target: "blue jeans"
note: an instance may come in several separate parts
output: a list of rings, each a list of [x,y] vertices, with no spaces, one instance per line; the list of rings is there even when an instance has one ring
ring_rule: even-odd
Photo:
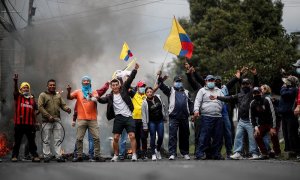
[[[271,151],[270,142],[270,137],[269,133],[265,133],[267,134],[263,137],[263,141],[265,145],[267,151],[270,152]]]
[[[188,119],[179,119],[171,118],[170,116],[169,125],[169,154],[172,155],[176,155],[177,147],[177,132],[179,135],[179,149],[182,155],[186,155],[189,154],[189,134],[190,136],[189,127],[189,123]],[[178,132],[179,130],[179,134]]]
[[[221,153],[223,134],[223,121],[222,117],[217,117],[201,116],[200,122],[201,120],[200,134],[197,151],[196,152],[196,157],[199,158],[203,157],[205,155],[205,151],[209,148],[211,148],[211,152],[212,158],[218,159],[221,158]]]
[[[160,151],[161,146],[163,142],[164,130],[164,124],[163,120],[157,122],[151,121],[150,120],[148,125],[149,127],[150,137],[150,141],[151,153],[154,154],[155,154],[155,149],[156,147],[157,151]],[[156,137],[156,132],[158,137],[157,141],[157,145],[155,145]]]
[[[234,146],[234,153],[239,152],[237,153],[241,153],[243,148],[243,142],[244,132],[247,132],[249,140],[249,151],[251,154],[255,154],[258,155],[258,147],[255,140],[254,135],[254,129],[252,125],[249,120],[247,121],[240,119],[237,125],[237,127],[235,139]]]
[[[122,132],[119,142],[119,156],[121,156],[125,158],[126,154],[126,143],[127,137],[128,135],[126,130],[124,129]]]
[[[233,144],[232,139],[232,135],[231,124],[228,114],[222,116],[224,125],[224,136],[226,151],[227,155],[230,155],[232,152],[232,148]]]
[[[88,135],[89,149],[89,158],[92,159],[94,158],[94,141],[92,135],[89,131],[88,129]],[[77,146],[75,142],[74,155],[75,159],[77,156]]]

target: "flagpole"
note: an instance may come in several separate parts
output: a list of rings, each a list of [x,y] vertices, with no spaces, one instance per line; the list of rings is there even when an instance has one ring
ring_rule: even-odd
[[[160,76],[165,63],[168,55],[170,53],[167,51],[166,55],[160,69],[160,74],[157,74],[154,84],[154,86],[153,93],[154,93],[158,90],[158,86],[156,87],[155,87],[157,84],[159,76]]]
[[[122,71],[128,70],[134,63],[135,61],[136,63],[136,58],[133,58],[133,59],[125,68],[124,67]],[[112,76],[112,79],[115,79],[116,77],[116,71],[115,71]]]

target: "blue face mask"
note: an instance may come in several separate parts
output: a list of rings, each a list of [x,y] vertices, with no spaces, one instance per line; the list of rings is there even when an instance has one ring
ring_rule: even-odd
[[[89,93],[93,92],[92,91],[91,86],[91,84],[87,84],[89,85],[82,85],[82,90],[84,97],[84,98],[89,99]]]
[[[183,87],[183,86],[182,82],[175,82],[174,85],[175,88],[179,89]]]
[[[300,74],[300,68],[297,68],[296,71],[297,74]]]
[[[207,86],[209,89],[213,89],[215,86],[215,82],[207,82]]]
[[[139,93],[144,94],[145,92],[146,87],[145,89],[145,87],[141,87],[138,89]]]

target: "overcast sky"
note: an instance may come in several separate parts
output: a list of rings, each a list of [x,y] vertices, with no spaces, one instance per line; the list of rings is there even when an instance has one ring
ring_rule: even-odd
[[[97,16],[104,16],[106,12],[110,14],[111,20],[107,19],[106,23],[110,23],[109,29],[104,29],[102,23],[100,28],[94,30],[99,32],[99,36],[106,37],[105,49],[107,53],[102,54],[99,58],[103,58],[118,61],[118,59],[122,44],[125,40],[128,43],[135,57],[141,61],[141,65],[149,67],[144,71],[148,73],[156,71],[167,54],[163,49],[164,42],[167,37],[171,27],[171,21],[173,16],[180,17],[189,17],[189,3],[185,0],[139,0],[135,1],[131,0],[126,1],[118,0],[34,0],[34,6],[37,7],[36,14],[34,17],[34,24],[38,27],[50,23],[57,25],[62,27],[62,31],[66,31],[63,24],[76,19],[88,20]],[[300,13],[300,0],[283,0],[285,4],[283,12],[283,25],[289,33],[300,30],[300,25],[299,21]],[[27,8],[27,1],[22,2],[15,0],[9,0],[16,4],[16,8],[20,10],[22,15],[26,18]],[[116,29],[112,25],[122,24],[122,21],[130,22],[128,26],[114,26],[119,29]],[[21,27],[27,24],[16,16],[17,21]],[[169,54],[167,56],[167,63],[172,61],[173,55]],[[124,66],[120,61],[120,68]]]

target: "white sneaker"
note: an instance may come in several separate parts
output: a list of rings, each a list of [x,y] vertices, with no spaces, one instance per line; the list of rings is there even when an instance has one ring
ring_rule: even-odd
[[[131,162],[132,161],[137,161],[137,156],[135,152],[132,156]]]
[[[155,150],[157,159],[160,160],[162,159],[161,153],[159,151]]]
[[[254,154],[253,153],[251,158],[248,159],[253,160],[261,159],[260,158],[258,155]]]
[[[187,154],[183,156],[185,160],[190,160],[190,156]]]
[[[237,152],[235,153],[234,154],[230,156],[230,158],[235,159],[242,159],[242,155],[241,157],[240,153]]]
[[[171,155],[169,158],[169,160],[175,160],[175,155]]]
[[[111,162],[117,162],[118,160],[118,156],[116,155],[115,154],[111,160]]]
[[[154,153],[152,156],[152,161],[156,161],[157,159],[156,155]]]

